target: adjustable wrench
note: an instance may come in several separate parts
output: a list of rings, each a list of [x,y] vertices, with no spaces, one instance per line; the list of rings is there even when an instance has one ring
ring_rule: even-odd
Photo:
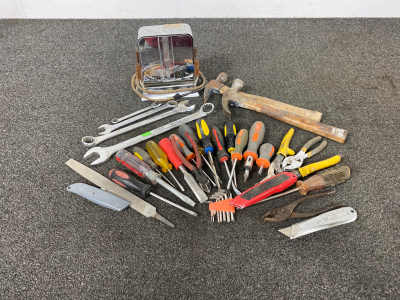
[[[165,104],[148,112],[139,115],[135,117],[131,118],[119,123],[111,125],[109,124],[105,124],[98,127],[100,130],[104,129],[104,131],[100,132],[99,131],[99,135],[103,135],[108,134],[113,131],[128,124],[132,123],[136,121],[144,118],[151,115],[163,110],[170,108],[173,108],[177,106],[177,101],[173,100],[169,101]]]
[[[134,112],[123,117],[119,118],[115,118],[111,120],[111,123],[114,124],[118,123],[124,120],[132,117],[136,115],[138,115],[146,111],[154,109],[160,106],[161,106],[161,102],[153,102],[150,106]]]
[[[90,136],[86,136],[82,138],[82,143],[84,146],[91,147],[95,146],[106,140],[124,133],[138,128],[170,116],[175,114],[187,112],[195,110],[195,105],[189,106],[185,105],[188,104],[189,100],[184,100],[179,103],[173,110],[166,112],[157,116],[152,117],[141,122],[133,124],[105,135],[94,137]]]
[[[206,116],[211,113],[214,109],[214,105],[210,103],[206,103],[201,106],[200,110],[189,116],[182,118],[170,123],[138,136],[115,145],[108,147],[95,147],[86,152],[84,159],[90,158],[92,156],[96,154],[100,157],[93,162],[92,161],[91,165],[98,165],[104,163],[109,160],[112,155],[120,150],[137,144],[145,140],[153,138],[153,137],[168,131],[181,125],[198,119]],[[211,110],[206,111],[208,106]]]

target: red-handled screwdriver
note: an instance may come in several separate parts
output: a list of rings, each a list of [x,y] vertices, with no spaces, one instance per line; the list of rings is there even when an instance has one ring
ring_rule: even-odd
[[[119,185],[123,187],[129,191],[140,195],[143,199],[150,195],[169,204],[190,214],[190,215],[197,216],[196,213],[181,206],[156,194],[151,192],[152,186],[141,182],[133,176],[127,172],[118,169],[114,169],[109,172],[109,178]]]
[[[169,160],[174,166],[178,170],[182,172],[184,176],[184,179],[193,192],[201,203],[207,200],[208,198],[199,185],[193,176],[189,173],[188,173],[184,167],[184,163],[178,156],[173,147],[172,142],[167,138],[163,138],[159,143],[160,148],[165,152]]]
[[[297,182],[297,177],[294,173],[284,172],[258,184],[232,199],[229,203],[237,208],[241,209],[252,205],[274,194],[279,193]]]

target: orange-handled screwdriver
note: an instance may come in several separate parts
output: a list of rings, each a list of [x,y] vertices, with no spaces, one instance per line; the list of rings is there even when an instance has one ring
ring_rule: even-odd
[[[249,174],[252,169],[253,164],[258,158],[258,149],[264,138],[265,130],[265,126],[263,122],[257,121],[252,126],[250,130],[248,146],[246,151],[243,155],[243,158],[246,160],[244,168],[244,182],[245,180],[245,183],[249,176]]]

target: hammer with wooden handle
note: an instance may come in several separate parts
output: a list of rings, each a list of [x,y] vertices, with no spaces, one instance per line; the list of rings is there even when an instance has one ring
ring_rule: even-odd
[[[231,113],[228,105],[245,108],[256,111],[296,127],[336,141],[340,143],[344,143],[347,136],[347,130],[334,127],[329,125],[323,124],[306,117],[302,114],[295,113],[290,111],[281,109],[257,100],[257,99],[263,97],[248,97],[247,94],[237,92],[244,86],[242,80],[236,79],[233,83],[231,88],[226,89],[222,98],[222,105],[224,114],[227,119],[231,120]]]
[[[247,99],[251,100],[255,102],[260,103],[260,105],[268,105],[275,108],[294,113],[309,119],[319,122],[322,116],[322,112],[313,111],[301,108],[288,104],[267,98],[239,92],[237,93]],[[208,82],[204,89],[204,103],[206,103],[212,94],[223,94],[230,88],[223,84],[227,81],[228,77],[226,73],[222,72],[218,76],[217,78]]]

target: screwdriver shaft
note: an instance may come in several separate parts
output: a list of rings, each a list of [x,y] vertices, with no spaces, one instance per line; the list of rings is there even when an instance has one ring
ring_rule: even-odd
[[[258,173],[261,177],[262,176],[263,168],[264,170],[263,166],[261,166]]]
[[[294,188],[294,189],[281,193],[271,196],[260,201],[256,203],[256,204],[267,201],[283,196],[294,192],[299,190],[301,188]]]
[[[209,168],[212,172],[214,174],[215,174],[213,169],[209,162],[208,161],[204,156],[203,154],[201,155],[203,159]],[[217,173],[218,180],[216,181],[222,182],[222,181],[218,175]]]
[[[192,206],[196,205],[195,204],[195,202],[188,197],[172,187],[161,179],[157,177],[156,180],[157,184],[158,183],[166,189],[170,191],[170,192],[174,194],[178,197],[183,201]]]
[[[168,171],[178,185],[181,190],[181,191],[185,191],[185,189],[183,187],[176,178],[170,170],[168,170]]]
[[[175,203],[160,196],[151,192],[149,194],[154,197],[167,203],[173,206],[186,212],[191,215],[196,216],[197,216],[197,213],[196,213],[181,206]]]
[[[233,162],[232,169],[232,171],[230,175],[229,174],[229,179],[228,184],[226,189],[229,190],[231,185],[235,169],[236,163],[237,163],[237,159],[236,158]]]
[[[214,177],[218,187],[218,190],[222,189],[221,188],[220,184],[218,180],[218,177],[214,162],[212,156],[211,151],[209,151],[208,154],[209,154],[210,164],[211,164],[214,175]]]
[[[172,183],[169,179],[164,176],[158,169],[154,169],[169,183],[169,184],[175,188],[177,187],[173,184]]]

